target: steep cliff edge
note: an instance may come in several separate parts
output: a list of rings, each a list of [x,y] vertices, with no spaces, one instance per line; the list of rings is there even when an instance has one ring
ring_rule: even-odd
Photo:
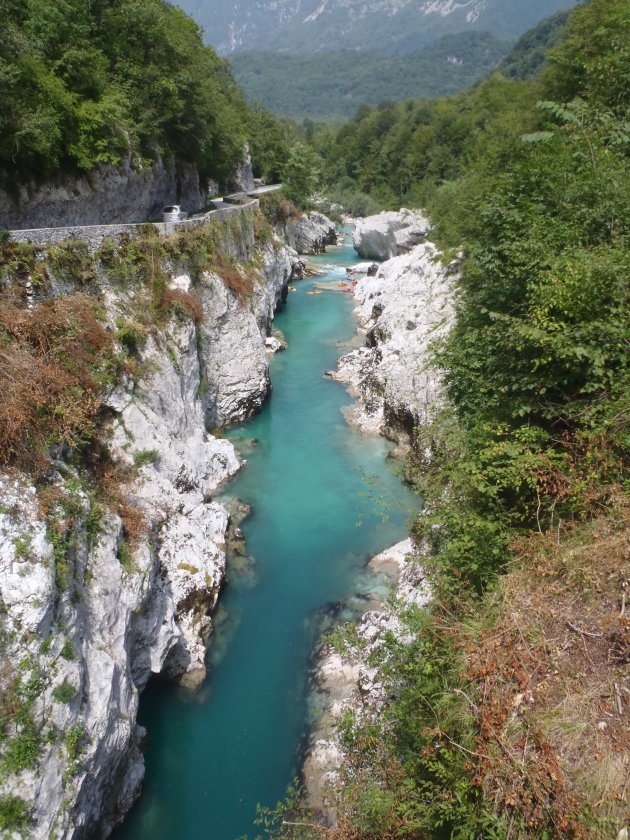
[[[327,245],[335,245],[337,241],[337,235],[335,225],[328,217],[317,211],[310,212],[293,216],[286,220],[284,227],[284,233],[289,244],[300,254],[311,255],[324,253]]]
[[[0,826],[18,836],[80,838],[106,836],[137,796],[144,771],[136,719],[139,693],[153,673],[195,686],[205,677],[205,643],[212,627],[212,613],[225,575],[225,539],[229,513],[211,497],[220,483],[239,468],[233,445],[206,430],[250,415],[260,407],[269,389],[265,341],[273,314],[298,262],[294,253],[275,238],[252,209],[244,208],[237,219],[167,238],[148,231],[142,236],[108,241],[92,256],[77,241],[46,249],[6,243],[2,272],[3,305],[22,305],[22,335],[34,320],[45,321],[56,301],[77,299],[97,312],[101,330],[111,341],[107,381],[95,386],[99,401],[95,426],[75,447],[51,440],[34,468],[21,456],[6,460],[0,483],[0,571],[2,670],[0,674]],[[8,342],[15,336],[2,326]]]
[[[155,164],[141,168],[134,167],[128,159],[120,166],[101,166],[89,172],[61,175],[44,184],[29,183],[20,187],[15,197],[0,189],[0,228],[23,229],[79,225],[129,223],[160,219],[163,206],[178,202],[192,213],[207,204],[208,188],[201,183],[196,169],[190,164],[176,165],[173,161],[166,163],[160,159]]]

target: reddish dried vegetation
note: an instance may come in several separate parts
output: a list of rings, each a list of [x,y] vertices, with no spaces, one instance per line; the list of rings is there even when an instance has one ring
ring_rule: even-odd
[[[253,272],[240,270],[235,267],[225,255],[218,253],[215,258],[215,270],[222,279],[227,288],[234,292],[237,297],[243,299],[251,296],[253,291],[254,279]]]
[[[178,289],[166,288],[161,292],[158,304],[158,315],[163,315],[174,312],[185,315],[193,319],[197,323],[201,322],[204,316],[204,312],[202,302],[196,293],[191,293]]]
[[[94,302],[84,295],[77,293],[64,298],[42,302],[30,311],[18,305],[15,299],[5,294],[0,298],[0,462],[5,465],[12,463],[30,469],[36,467],[47,444],[57,442],[73,446],[89,437],[100,405],[98,396],[99,382],[111,362],[112,339],[97,320]]]
[[[606,837],[594,824],[587,828],[577,815],[589,812],[603,823],[622,824],[630,812],[630,560],[628,549],[630,506],[627,499],[618,499],[614,513],[559,539],[557,534],[532,535],[513,546],[528,562],[502,580],[501,618],[468,648],[469,677],[475,687],[467,699],[477,717],[479,732],[476,748],[475,781],[487,801],[521,828],[515,836],[534,838],[551,829],[553,837]]]

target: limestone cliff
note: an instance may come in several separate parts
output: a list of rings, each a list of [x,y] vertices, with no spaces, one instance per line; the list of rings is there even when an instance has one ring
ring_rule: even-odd
[[[416,245],[425,240],[429,227],[429,222],[423,214],[416,210],[409,210],[404,209],[394,212],[384,212],[357,221],[353,235],[353,241],[355,249],[361,258],[368,259],[387,260],[391,258],[408,252]]]
[[[144,771],[136,719],[139,694],[153,673],[195,685],[205,676],[205,643],[212,626],[212,613],[225,575],[225,539],[229,513],[212,497],[220,483],[240,467],[232,444],[207,430],[248,416],[259,408],[269,388],[265,342],[273,316],[297,262],[296,254],[271,235],[255,239],[256,216],[245,207],[238,222],[150,244],[161,257],[161,295],[179,305],[149,329],[129,326],[148,299],[137,265],[146,242],[110,242],[85,265],[79,281],[42,249],[33,264],[40,272],[38,284],[14,277],[15,289],[36,316],[39,302],[52,295],[72,293],[89,276],[88,293],[98,300],[107,328],[134,351],[102,393],[97,453],[106,453],[110,483],[96,482],[86,462],[63,446],[50,448],[48,469],[35,481],[25,472],[10,468],[0,476],[0,640],[3,664],[0,673],[0,811],[21,814],[14,837],[75,839],[106,836],[137,796]],[[214,264],[200,265],[183,236],[206,237],[218,255]],[[130,247],[135,267],[122,283],[122,264],[114,260],[122,249]],[[112,503],[104,489],[117,482],[126,510]],[[201,308],[192,318],[181,302]]]
[[[90,172],[60,175],[45,184],[32,183],[21,186],[16,197],[0,190],[0,228],[23,229],[79,225],[114,224],[160,220],[162,208],[168,204],[179,203],[192,213],[207,204],[207,186],[201,184],[196,169],[188,164],[165,163],[161,159],[150,167],[134,167],[128,159],[121,167],[102,166]]]
[[[441,261],[439,251],[430,243],[417,245],[408,253],[383,262],[375,275],[362,277],[355,287],[356,310],[362,330],[366,335],[366,345],[343,356],[333,377],[349,385],[351,392],[360,399],[348,412],[348,419],[363,431],[383,433],[396,440],[407,440],[415,425],[426,423],[432,416],[439,401],[440,381],[439,373],[429,364],[429,350],[431,343],[447,331],[453,320],[453,283],[455,266],[446,267]]]
[[[328,217],[317,211],[310,212],[290,217],[285,223],[284,232],[289,245],[300,254],[309,255],[324,253],[327,245],[334,245],[337,241],[337,235],[335,225]]]

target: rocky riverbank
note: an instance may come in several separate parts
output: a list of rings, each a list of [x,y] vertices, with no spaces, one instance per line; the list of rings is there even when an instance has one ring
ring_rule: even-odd
[[[347,385],[358,402],[347,411],[347,419],[364,433],[379,433],[399,442],[407,442],[415,427],[429,422],[440,402],[440,374],[430,363],[429,350],[431,344],[447,332],[453,320],[453,283],[457,265],[445,266],[436,247],[429,242],[413,246],[410,252],[383,262],[375,275],[361,277],[354,289],[360,331],[366,335],[366,345],[341,357],[333,377]]]
[[[366,345],[342,356],[332,377],[345,384],[358,401],[346,412],[346,419],[364,433],[382,435],[407,446],[414,429],[430,421],[441,403],[441,373],[430,364],[430,344],[445,334],[453,322],[453,290],[457,264],[445,266],[435,245],[425,242],[411,246],[408,252],[384,261],[375,273],[367,267],[354,288],[360,332],[366,335]],[[370,609],[358,620],[355,633],[347,637],[341,650],[325,642],[316,656],[313,677],[318,697],[313,704],[325,709],[312,729],[302,773],[309,807],[329,826],[337,821],[337,792],[341,783],[344,749],[338,723],[349,710],[361,726],[383,706],[384,698],[378,670],[370,665],[370,656],[381,646],[387,633],[400,634],[399,609],[426,603],[431,595],[422,577],[422,550],[407,539],[370,560],[369,571],[387,573],[393,591],[393,601],[383,601],[378,609]],[[384,225],[390,232],[403,229],[409,220],[409,211],[361,219],[355,230],[355,249],[363,256],[375,257],[375,250],[356,247],[360,242],[380,241]]]
[[[337,793],[342,782],[342,767],[344,759],[344,749],[342,737],[339,731],[339,722],[347,712],[351,712],[359,725],[368,723],[370,719],[383,705],[386,698],[378,670],[369,664],[370,656],[383,645],[387,634],[399,634],[401,626],[394,607],[381,598],[379,607],[365,612],[358,621],[351,641],[344,642],[342,649],[326,643],[316,656],[313,678],[317,694],[311,701],[313,705],[323,707],[324,711],[312,729],[302,773],[309,808],[319,816],[327,826],[335,825],[337,818]],[[421,606],[429,600],[430,593],[423,579],[422,567],[410,538],[373,557],[367,569],[375,575],[385,575],[390,583],[398,607]]]
[[[24,811],[25,838],[88,838],[107,835],[138,795],[144,771],[138,744],[143,735],[136,723],[139,693],[155,673],[194,687],[205,677],[205,644],[212,627],[212,615],[225,574],[228,511],[212,499],[219,484],[240,467],[232,444],[206,430],[256,413],[269,391],[267,340],[271,320],[300,264],[295,252],[277,239],[256,243],[253,217],[244,212],[238,231],[234,225],[223,230],[222,248],[239,260],[252,292],[238,295],[222,275],[210,269],[194,274],[182,260],[165,265],[168,295],[198,309],[195,319],[181,305],[158,330],[129,332],[130,316],[144,290],[135,284],[123,288],[102,264],[95,265],[88,293],[98,299],[109,330],[133,346],[133,366],[122,366],[115,382],[102,394],[100,439],[113,469],[109,479],[122,487],[125,511],[107,505],[97,492],[88,471],[63,447],[52,448],[45,480],[37,481],[14,469],[0,476],[0,574],[2,666],[0,680],[3,731],[0,808]],[[51,261],[48,290],[28,298],[34,314],[46,296],[75,292],[67,272],[57,278]]]

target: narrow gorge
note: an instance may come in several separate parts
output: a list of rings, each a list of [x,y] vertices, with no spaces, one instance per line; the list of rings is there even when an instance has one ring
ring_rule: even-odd
[[[75,239],[50,246],[5,242],[4,285],[28,304],[23,319],[54,316],[61,304],[98,312],[108,359],[99,398],[98,439],[79,460],[61,440],[54,449],[54,471],[43,487],[34,464],[4,473],[1,519],[5,674],[23,711],[7,746],[15,752],[15,773],[3,781],[4,795],[33,803],[32,837],[105,837],[134,803],[143,783],[145,739],[149,748],[146,791],[116,837],[195,836],[201,825],[225,838],[253,832],[256,805],[276,802],[298,769],[298,747],[317,718],[307,684],[308,659],[319,634],[345,617],[358,616],[385,595],[392,575],[368,568],[368,559],[406,536],[405,524],[418,503],[386,459],[392,445],[373,433],[383,431],[403,442],[405,421],[419,415],[408,386],[386,365],[398,359],[400,373],[409,361],[400,357],[398,315],[377,302],[384,284],[405,276],[405,264],[386,263],[377,274],[351,286],[358,260],[350,239],[310,261],[311,279],[302,279],[305,263],[271,228],[252,202],[225,221],[211,221],[166,237],[148,229],[81,248]],[[418,301],[416,343],[405,342],[410,353],[420,353],[447,305],[439,269],[430,269],[431,246],[420,245],[431,281]],[[330,221],[317,213],[285,223],[282,235],[302,250],[319,253],[338,238]],[[368,351],[353,336],[355,302],[363,302],[362,331],[370,335]],[[139,698],[154,675],[182,684],[179,692],[163,683],[151,685],[137,722]],[[372,417],[359,436],[346,421],[358,412]],[[425,233],[426,221],[409,232],[406,218],[403,250]],[[82,332],[65,309],[59,332]],[[349,381],[362,409],[331,378]],[[324,375],[353,344],[358,347],[340,359],[340,374]],[[281,330],[270,337],[272,317],[287,302],[274,324]],[[410,307],[392,295],[392,305]]]
[[[161,685],[152,688],[139,716],[148,731],[147,778],[142,799],[116,837],[194,837],[204,831],[224,838],[256,834],[256,804],[270,806],[281,798],[303,759],[308,730],[326,712],[309,679],[310,654],[320,634],[382,602],[391,586],[391,570],[369,567],[371,556],[406,537],[406,523],[417,507],[417,500],[392,469],[391,445],[378,435],[359,436],[343,417],[355,402],[325,374],[347,347],[364,342],[362,336],[353,339],[355,302],[346,270],[358,262],[348,233],[345,245],[309,259],[309,269],[324,272],[292,285],[286,309],[274,320],[288,346],[271,360],[273,394],[257,418],[232,428],[228,435],[248,461],[244,468],[225,488],[231,510],[249,511],[238,526],[245,539],[228,552],[228,586],[220,600],[219,624],[209,644],[210,679],[195,702]]]
[[[171,0],[5,0],[0,13],[0,838],[20,840],[627,840],[630,827],[630,557],[628,545],[630,186],[630,11],[627,0],[512,0],[237,0],[199,0],[187,11]],[[252,102],[237,67],[252,67],[259,95]],[[428,99],[430,90],[460,91]]]

